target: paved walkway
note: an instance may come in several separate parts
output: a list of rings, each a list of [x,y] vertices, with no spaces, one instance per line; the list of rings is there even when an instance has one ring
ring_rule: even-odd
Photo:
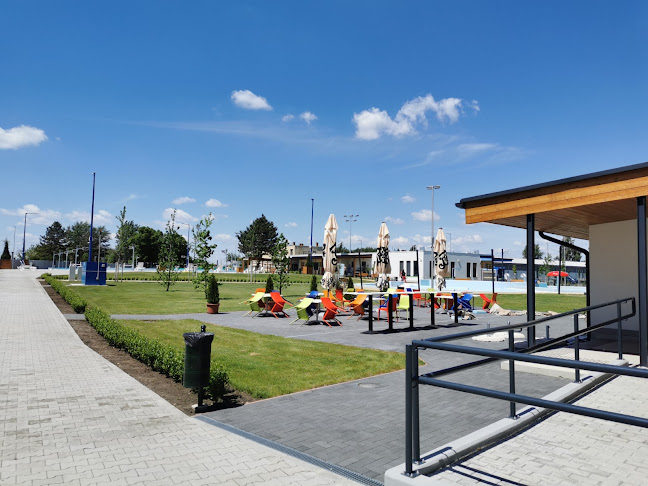
[[[40,286],[32,272],[0,271],[0,484],[43,485],[60,484],[73,485],[192,484],[216,484],[239,485],[246,484],[281,485],[358,484],[340,476],[185,415],[83,344]]]
[[[558,413],[528,430],[481,453],[433,476],[441,484],[474,485],[478,484],[543,486],[548,485],[645,485],[648,481],[648,444],[646,429],[563,413]],[[648,418],[648,384],[644,378],[619,377],[578,401],[578,405],[623,413]]]

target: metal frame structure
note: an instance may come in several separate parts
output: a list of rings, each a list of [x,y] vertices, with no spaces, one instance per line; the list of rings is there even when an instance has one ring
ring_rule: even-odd
[[[418,474],[413,468],[413,464],[421,464],[419,410],[419,383],[509,401],[509,417],[516,417],[515,403],[519,403],[582,415],[615,422],[648,428],[648,419],[517,394],[515,390],[515,361],[558,366],[576,370],[576,381],[580,381],[579,369],[644,378],[648,378],[648,370],[579,361],[579,337],[593,330],[612,324],[617,323],[618,335],[618,356],[622,359],[622,321],[636,315],[636,305],[634,296],[597,305],[587,307],[519,324],[503,326],[414,341],[406,347],[406,417],[405,470],[403,474],[412,477]],[[483,365],[498,360],[509,360],[509,393],[501,391],[457,383],[439,379],[441,376]],[[530,328],[548,321],[574,315],[574,332],[519,351],[514,351],[513,329]],[[483,359],[424,374],[419,376],[419,349],[432,349],[481,356]],[[507,350],[497,350],[454,344],[446,342],[499,331],[509,331],[509,345]],[[578,314],[614,305],[617,310],[616,318],[582,329],[578,329]],[[532,355],[528,353],[548,348],[574,338],[575,360]],[[623,304],[631,306],[631,310],[623,314],[622,309]]]

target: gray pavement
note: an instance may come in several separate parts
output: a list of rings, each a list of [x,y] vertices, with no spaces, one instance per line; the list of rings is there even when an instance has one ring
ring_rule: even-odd
[[[131,485],[135,484],[178,485],[220,484],[233,485],[254,484],[275,485],[358,484],[331,472],[185,415],[167,402],[84,345],[35,279],[36,272],[0,271],[0,484],[41,485],[61,484],[72,485]]]
[[[252,403],[242,407],[207,413],[207,417],[268,439],[380,481],[386,469],[404,461],[404,372],[397,372]],[[241,312],[215,315],[199,314],[175,315],[174,319],[193,318],[205,322],[291,338],[312,340],[401,352],[412,340],[507,324],[526,321],[526,316],[502,317],[479,313],[475,320],[460,320],[457,326],[448,315],[436,314],[437,329],[426,328],[430,319],[428,308],[415,308],[415,325],[424,329],[408,331],[409,323],[403,319],[395,324],[395,332],[387,332],[387,322],[382,319],[374,324],[375,334],[367,334],[368,325],[365,320],[342,318],[342,327],[290,324],[290,318],[250,317]],[[508,415],[508,404],[493,400],[424,386],[421,390],[422,450],[429,450]],[[461,382],[507,390],[508,374],[495,363],[455,375]],[[529,375],[517,381],[517,392],[542,397],[567,383],[565,379]],[[471,357],[439,352],[421,352],[421,358],[429,364],[421,371],[429,371],[470,361]],[[552,324],[552,337],[569,331],[573,326],[571,318]],[[115,315],[114,318],[164,319],[170,316],[134,316]],[[500,349],[505,345],[501,342],[484,343],[478,345]],[[475,341],[468,339],[463,343],[476,345]]]

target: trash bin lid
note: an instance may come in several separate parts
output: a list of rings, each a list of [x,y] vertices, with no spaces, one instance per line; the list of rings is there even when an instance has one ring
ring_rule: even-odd
[[[185,344],[191,347],[197,347],[207,343],[211,343],[213,341],[214,333],[204,332],[190,332],[182,334],[185,340]]]

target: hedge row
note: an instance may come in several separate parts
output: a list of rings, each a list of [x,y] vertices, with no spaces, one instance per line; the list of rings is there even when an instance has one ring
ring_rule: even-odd
[[[85,311],[86,320],[107,340],[110,345],[127,352],[134,358],[150,367],[154,370],[165,374],[177,382],[181,382],[184,374],[184,352],[142,335],[135,330],[125,327],[98,308],[88,307],[86,302],[76,294],[68,287],[58,281],[48,274],[42,276],[52,287],[56,291],[79,312]],[[220,364],[212,362],[210,369],[210,379],[205,391],[208,398],[215,402],[223,398],[227,390],[229,379],[227,373]]]
[[[63,284],[55,277],[45,272],[42,277],[68,304],[70,304],[77,313],[84,313],[88,303],[67,286]]]

